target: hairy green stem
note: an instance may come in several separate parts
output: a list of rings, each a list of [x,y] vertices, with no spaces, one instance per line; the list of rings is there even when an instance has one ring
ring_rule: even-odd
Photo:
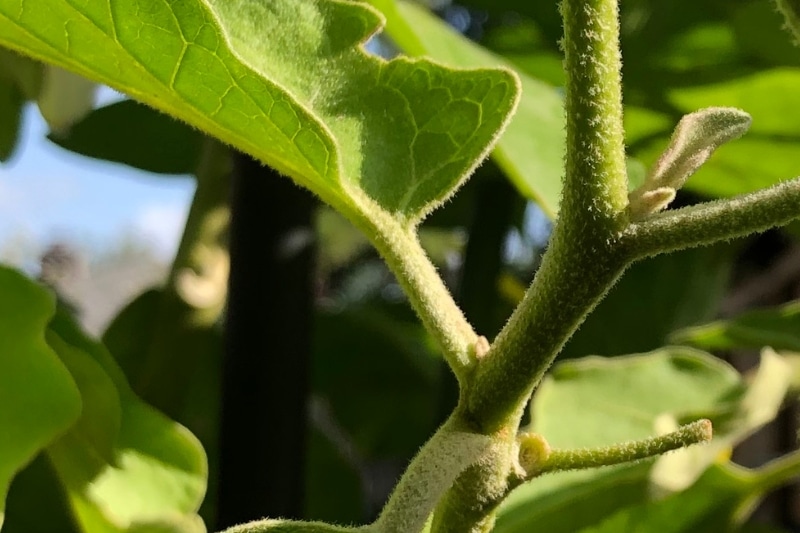
[[[368,236],[395,276],[426,329],[436,340],[443,351],[443,355],[462,386],[475,360],[475,348],[479,338],[460,309],[419,242],[415,226],[402,225],[393,217],[378,209],[370,209],[371,216],[353,216],[350,220]],[[363,203],[369,206],[372,200],[354,190],[354,195]]]
[[[566,174],[559,216],[551,243],[532,285],[487,355],[478,366],[468,398],[468,410],[481,430],[491,433],[507,424],[513,425],[523,405],[563,345],[630,262],[618,239],[626,224],[627,186],[622,121],[618,11],[617,0],[565,0],[561,7],[565,26],[567,142]]]
[[[484,455],[493,443],[490,437],[474,433],[464,429],[455,416],[446,422],[423,447],[411,463],[395,489],[374,526],[379,533],[408,533],[421,531],[434,508],[459,474]]]
[[[740,237],[783,225],[800,216],[800,177],[781,182],[771,187],[733,198],[709,202],[655,215],[641,222],[631,224],[624,233],[623,240],[629,241],[632,252],[639,258]]]
[[[710,441],[712,436],[712,427],[709,420],[700,420],[683,426],[674,432],[641,440],[617,444],[603,448],[564,450],[553,450],[539,465],[534,465],[528,473],[529,478],[553,472],[609,466],[646,459],[698,443]]]

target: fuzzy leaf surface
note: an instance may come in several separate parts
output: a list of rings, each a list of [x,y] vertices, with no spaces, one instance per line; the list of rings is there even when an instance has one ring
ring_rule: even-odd
[[[369,7],[352,2],[311,0],[194,0],[166,3],[156,0],[87,1],[79,4],[62,0],[11,1],[0,4],[0,43],[105,83],[197,127],[262,160],[320,195],[323,199],[358,219],[377,209],[413,224],[448,197],[484,156],[516,105],[518,80],[512,72],[495,69],[453,70],[428,61],[401,58],[388,62],[365,53],[361,46],[382,24],[381,16]]]
[[[493,152],[492,157],[507,175],[522,195],[537,202],[550,218],[555,218],[558,208],[563,170],[564,132],[563,101],[556,89],[528,75],[519,72],[522,90],[519,108]],[[425,9],[411,2],[390,0],[370,0],[371,4],[379,8],[387,18],[387,31],[405,53],[417,56],[426,55],[442,62],[467,68],[494,67],[500,65],[511,67],[508,61],[471,41]]]

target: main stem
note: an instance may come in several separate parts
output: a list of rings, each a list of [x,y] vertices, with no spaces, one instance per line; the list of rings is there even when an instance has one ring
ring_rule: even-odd
[[[515,423],[522,407],[564,344],[628,264],[627,252],[619,244],[619,238],[626,225],[627,184],[622,121],[618,9],[617,0],[565,0],[561,6],[565,27],[567,142],[566,173],[558,223],[541,267],[525,297],[497,338],[492,349],[478,367],[468,400],[469,412],[483,431],[492,432],[506,425]]]

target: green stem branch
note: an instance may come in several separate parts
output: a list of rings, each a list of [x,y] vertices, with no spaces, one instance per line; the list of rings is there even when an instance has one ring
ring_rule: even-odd
[[[622,464],[649,458],[692,445],[710,441],[712,436],[712,426],[708,420],[700,420],[684,426],[673,432],[663,435],[601,448],[565,450],[553,450],[539,465],[534,465],[528,472],[528,478],[536,477],[543,474],[561,471],[592,468]]]
[[[479,338],[460,309],[419,242],[415,227],[404,226],[389,215],[377,209],[373,209],[370,217],[354,215],[351,219],[370,239],[393,273],[426,329],[436,340],[443,351],[444,356],[462,386],[475,360],[475,349]],[[371,202],[366,198],[361,198],[362,203]]]
[[[718,242],[744,236],[786,224],[800,215],[800,177],[781,182],[768,188],[733,198],[715,201],[657,214],[641,222],[630,224],[622,239],[630,241],[630,247],[637,258]]]
[[[492,432],[507,424],[513,425],[532,391],[563,345],[623,271],[629,262],[623,247],[619,246],[618,238],[626,226],[627,187],[622,120],[618,11],[617,0],[565,0],[561,7],[565,26],[567,142],[566,173],[558,223],[541,267],[525,297],[499,335],[491,351],[478,365],[468,400],[469,411],[482,431]]]

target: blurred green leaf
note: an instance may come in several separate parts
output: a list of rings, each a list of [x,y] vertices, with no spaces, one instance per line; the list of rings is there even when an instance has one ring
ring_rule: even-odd
[[[731,319],[715,321],[707,324],[678,330],[668,337],[670,342],[689,345],[708,350],[724,350],[744,348],[758,348],[769,346],[777,350],[785,350],[800,351],[800,301],[795,301],[776,308],[751,310]]]
[[[94,110],[78,122],[72,125],[64,135],[50,135],[49,139],[63,148],[90,157],[121,163],[150,172],[169,174],[189,174],[195,172],[201,150],[202,136],[199,132],[176,120],[153,109],[130,100],[125,100]]]
[[[98,85],[86,77],[47,63],[44,68],[41,87],[37,99],[39,110],[52,132],[59,134],[65,133],[78,121],[87,115],[93,109]]]
[[[16,475],[11,485],[6,503],[6,519],[2,526],[2,533],[79,533],[64,492],[50,462],[45,453],[41,453],[24,469]]]
[[[764,378],[747,393],[739,374],[731,367],[707,354],[686,348],[674,347],[640,355],[609,359],[594,357],[559,363],[536,392],[532,405],[532,423],[529,429],[544,436],[554,448],[598,447],[660,434],[665,418],[686,422],[706,416],[714,421],[721,437],[729,436],[727,444],[743,436],[745,428],[760,414],[758,401],[771,380],[773,368],[766,367]],[[521,533],[535,527],[557,532],[578,531],[598,524],[607,516],[631,506],[645,504],[654,493],[650,490],[653,460],[638,464],[585,471],[561,473],[536,479],[518,488],[502,506],[496,531],[503,533]],[[718,449],[710,449],[709,453],[718,454]]]
[[[159,413],[139,400],[128,387],[124,377],[104,347],[88,338],[66,314],[60,312],[49,326],[48,339],[61,358],[75,374],[85,402],[103,404],[85,408],[78,424],[49,447],[47,452],[61,481],[65,486],[74,515],[82,530],[88,533],[103,532],[143,533],[147,532],[192,533],[206,531],[202,521],[196,513],[205,493],[207,474],[206,459],[201,446],[189,431]],[[110,442],[111,446],[106,457],[106,447]]]
[[[732,19],[732,26],[736,36],[736,42],[742,49],[752,57],[771,65],[800,66],[800,49],[793,45],[790,35],[784,31],[776,31],[777,28],[783,28],[785,24],[783,17],[775,8],[774,2],[765,2],[758,0],[751,0],[735,7]]]
[[[221,367],[223,344],[220,331],[214,327],[194,327],[177,317],[166,318],[172,326],[168,331],[176,336],[178,345],[192,354],[192,364],[183,370],[184,374],[180,382],[185,387],[174,417],[200,440],[208,458],[209,472],[207,495],[200,512],[209,522],[213,519],[216,503],[220,399],[221,383]],[[152,289],[142,293],[126,305],[110,323],[103,335],[102,341],[131,384],[143,382],[147,371],[144,365],[158,331],[160,312],[164,296],[164,290]],[[175,376],[168,374],[154,377],[175,384]]]
[[[715,465],[706,471],[696,484],[684,491],[676,493],[658,501],[652,501],[628,507],[618,512],[598,526],[584,529],[580,533],[618,533],[622,531],[629,533],[689,533],[719,531],[734,531],[737,524],[738,513],[757,493],[746,474],[729,465]]]
[[[77,420],[81,411],[81,396],[70,374],[54,352],[45,342],[45,329],[55,310],[55,300],[48,290],[9,268],[0,267],[0,339],[0,426],[2,433],[0,440],[0,527],[3,521],[6,494],[13,476],[34,458],[38,453]]]
[[[681,450],[662,456],[657,462],[651,474],[651,480],[658,488],[670,491],[684,490],[697,480],[705,469],[719,457],[730,455],[734,446],[749,436],[758,429],[775,419],[783,403],[792,381],[793,371],[788,361],[770,349],[765,349],[762,353],[761,362],[756,373],[746,385],[746,391],[731,398],[711,417],[714,422],[714,438],[710,443]],[[679,424],[676,418],[663,417],[660,421],[662,431],[676,430]]]
[[[18,87],[25,99],[30,100],[35,100],[38,96],[41,88],[44,66],[40,63],[6,48],[0,47],[0,79],[11,80]]]
[[[439,361],[428,351],[425,331],[415,322],[400,321],[379,307],[374,305],[360,309],[356,308],[339,313],[321,312],[315,318],[312,383],[314,392],[327,401],[338,424],[352,437],[358,448],[367,457],[409,457],[433,431],[437,422],[435,410],[430,408],[438,399]]]
[[[0,162],[8,160],[14,152],[18,142],[23,106],[27,99],[34,99],[38,96],[42,74],[42,65],[5,48],[0,47]]]
[[[556,366],[537,391],[532,404],[532,430],[543,435],[553,447],[566,448],[603,446],[636,439],[642,439],[657,433],[656,419],[665,414],[673,414],[684,423],[683,417],[690,415],[712,414],[742,393],[743,386],[740,375],[730,366],[703,352],[683,347],[671,347],[645,354],[614,358],[591,357],[563,362]]]
[[[318,431],[310,431],[306,469],[306,500],[304,516],[308,519],[343,524],[364,522],[367,517],[362,484],[354,465],[348,463],[344,456],[345,451],[339,449]]]
[[[23,96],[16,84],[11,81],[0,78],[0,162],[6,161],[11,157],[18,142],[23,105],[25,101]]]
[[[510,178],[521,194],[536,201],[551,218],[555,217],[560,194],[564,144],[564,124],[562,99],[555,89],[521,73],[522,97],[517,112],[495,148],[492,156],[500,167]],[[510,66],[504,59],[473,43],[423,8],[408,2],[396,2],[392,0],[370,0],[387,18],[387,32],[405,52],[411,55],[426,55],[445,63],[467,68]]]
[[[730,245],[720,245],[708,248],[697,248],[660,256],[634,264],[587,319],[564,348],[561,357],[579,357],[587,355],[616,355],[646,351],[662,346],[669,334],[679,328],[707,320],[716,315],[717,309],[728,283],[734,247]]]
[[[621,509],[647,500],[649,482],[648,475],[651,462],[646,462],[638,465],[590,471],[561,473],[543,476],[523,485],[517,489],[502,503],[493,533],[528,533],[538,528],[549,533],[574,533],[599,522]]]

